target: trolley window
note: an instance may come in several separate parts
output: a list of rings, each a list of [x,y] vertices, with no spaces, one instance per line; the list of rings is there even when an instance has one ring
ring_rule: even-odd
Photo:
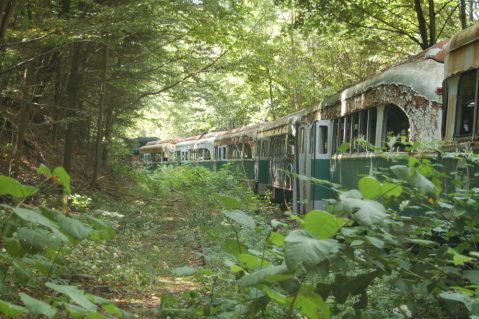
[[[261,157],[265,158],[268,157],[268,144],[267,140],[263,140],[261,144]]]
[[[472,136],[474,129],[473,131],[474,120],[473,122],[476,106],[475,100],[476,92],[476,69],[462,74],[459,80],[458,91],[457,108],[457,112],[455,130],[455,136],[461,137],[462,136]]]
[[[304,145],[305,142],[304,137],[304,128],[300,128],[299,135],[299,141],[298,139],[299,147],[299,151],[300,153],[304,153],[305,148]]]
[[[243,146],[243,158],[246,159],[252,158],[252,154],[251,147],[248,143],[244,143]]]
[[[409,120],[406,114],[398,107],[394,105],[389,105],[386,107],[385,118],[385,131],[384,135],[385,141],[388,141],[390,138],[397,137],[397,141],[395,146],[399,147],[400,150],[404,150],[404,143],[407,143],[409,140]]]
[[[210,150],[206,149],[204,149],[204,154],[203,159],[206,160],[211,160],[211,155]]]
[[[370,144],[375,145],[376,143],[376,137],[377,117],[377,109],[375,108],[370,108],[368,114],[368,127],[367,140],[368,140]]]
[[[327,154],[328,152],[328,126],[319,126],[319,138],[318,149],[318,153],[323,154]]]
[[[316,126],[314,125],[313,125],[310,130],[310,134],[309,136],[310,144],[309,142],[310,147],[309,152],[312,154],[316,153],[315,152],[315,144],[316,138],[315,131]]]

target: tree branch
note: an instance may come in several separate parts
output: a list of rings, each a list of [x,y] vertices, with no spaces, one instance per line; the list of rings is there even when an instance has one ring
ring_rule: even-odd
[[[137,103],[142,99],[149,96],[158,95],[174,87],[188,79],[197,75],[207,70],[217,63],[217,62],[229,52],[229,50],[226,50],[208,64],[196,71],[188,74],[184,76],[180,79],[156,91],[145,92],[141,94],[130,104],[135,104]]]

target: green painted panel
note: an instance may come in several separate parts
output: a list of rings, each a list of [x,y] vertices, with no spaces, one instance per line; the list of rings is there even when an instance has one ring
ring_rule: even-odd
[[[264,184],[269,184],[269,160],[262,160],[260,159],[258,163],[258,182]]]
[[[323,180],[331,180],[330,163],[330,159],[317,159],[312,161],[312,177]],[[334,197],[334,192],[322,186],[316,185],[313,184],[313,193],[312,191],[313,196],[312,200],[321,200],[328,199]]]

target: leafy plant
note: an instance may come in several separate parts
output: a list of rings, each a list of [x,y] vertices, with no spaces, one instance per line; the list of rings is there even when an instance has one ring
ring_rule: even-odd
[[[406,158],[407,165],[391,166],[389,173],[384,172],[375,176],[363,176],[359,182],[359,190],[341,190],[335,186],[338,195],[326,211],[313,211],[301,217],[291,215],[291,223],[298,225],[293,230],[283,224],[263,225],[259,215],[254,217],[240,210],[240,201],[230,196],[219,196],[230,231],[223,239],[223,267],[183,271],[175,271],[176,275],[184,275],[208,278],[213,287],[205,293],[207,298],[198,297],[191,313],[197,316],[206,315],[233,318],[252,318],[262,316],[291,318],[299,315],[311,318],[359,318],[373,314],[383,317],[451,317],[478,316],[477,291],[479,282],[477,268],[479,254],[476,250],[478,222],[476,214],[479,196],[478,188],[462,189],[456,193],[442,193],[443,189],[452,182],[434,168],[438,167],[430,159]],[[381,301],[371,294],[380,291],[387,294],[387,309],[376,309]],[[252,242],[246,239],[252,236],[256,239]]]
[[[101,318],[100,308],[102,313],[109,313],[113,316],[125,316],[125,313],[108,300],[86,293],[74,286],[65,284],[62,278],[67,272],[68,267],[65,257],[77,245],[86,240],[110,239],[115,234],[110,226],[97,219],[92,218],[83,220],[43,206],[36,208],[23,205],[26,198],[35,195],[40,190],[36,187],[24,185],[13,179],[5,176],[0,176],[0,188],[2,196],[11,196],[17,203],[16,205],[6,204],[0,204],[1,220],[1,238],[4,248],[0,253],[0,288],[3,297],[10,296],[9,300],[0,300],[0,313],[10,317],[28,313],[35,315],[43,315],[49,318],[54,318],[60,311],[67,311],[72,317],[81,318],[85,316]],[[62,186],[66,195],[71,193],[70,178],[64,169],[59,167],[51,171],[43,164],[37,171]],[[20,306],[10,302],[20,299],[24,306]],[[32,290],[36,291],[35,296],[30,295]]]

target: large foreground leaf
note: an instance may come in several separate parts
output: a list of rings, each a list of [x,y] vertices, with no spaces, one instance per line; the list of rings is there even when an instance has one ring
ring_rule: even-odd
[[[412,186],[421,192],[425,193],[429,193],[433,192],[435,188],[434,184],[416,170],[403,165],[395,165],[390,168],[395,175],[401,179],[405,180]]]
[[[338,217],[323,211],[319,211],[315,210],[310,212],[305,215],[304,222],[302,227],[312,234],[318,239],[328,239],[334,236],[341,227],[343,227],[346,222],[345,218]]]
[[[20,293],[20,297],[22,301],[28,309],[32,314],[40,315],[44,315],[48,317],[49,318],[54,318],[57,312],[57,309],[42,301],[29,296],[23,293]]]
[[[255,227],[255,222],[253,218],[245,213],[245,212],[237,210],[233,210],[231,211],[225,211],[223,212],[225,216],[243,226],[252,229],[256,228]]]
[[[338,251],[340,247],[336,240],[318,240],[316,239],[306,231],[292,231],[285,239],[285,245],[284,252],[286,265],[292,272],[301,266],[308,270],[312,269]]]
[[[86,309],[90,311],[97,311],[97,306],[88,300],[86,296],[83,291],[74,286],[64,285],[59,285],[52,283],[48,282],[44,285],[56,291],[66,295],[73,301],[77,304]]]
[[[19,316],[28,311],[24,307],[18,306],[7,302],[2,300],[0,300],[0,314],[2,314],[6,316],[7,317],[11,317],[13,318]]]
[[[32,186],[24,185],[12,178],[6,176],[0,175],[0,196],[5,195],[10,195],[15,198],[25,198],[33,195],[38,192],[38,188]]]
[[[335,211],[339,212],[351,214],[353,219],[363,226],[372,226],[386,223],[388,219],[388,215],[384,206],[378,202],[371,200],[363,200],[360,192],[356,190],[351,190],[341,194],[338,203],[335,207]]]
[[[264,268],[244,276],[238,282],[240,287],[245,288],[243,287],[253,286],[257,285],[265,281],[270,277],[280,275],[284,275],[288,273],[288,268],[283,264],[278,266],[271,266]]]
[[[301,292],[297,297],[293,304],[295,308],[299,309],[300,313],[311,319],[330,319],[330,312],[329,307],[326,303],[321,296],[315,293],[309,293]]]

